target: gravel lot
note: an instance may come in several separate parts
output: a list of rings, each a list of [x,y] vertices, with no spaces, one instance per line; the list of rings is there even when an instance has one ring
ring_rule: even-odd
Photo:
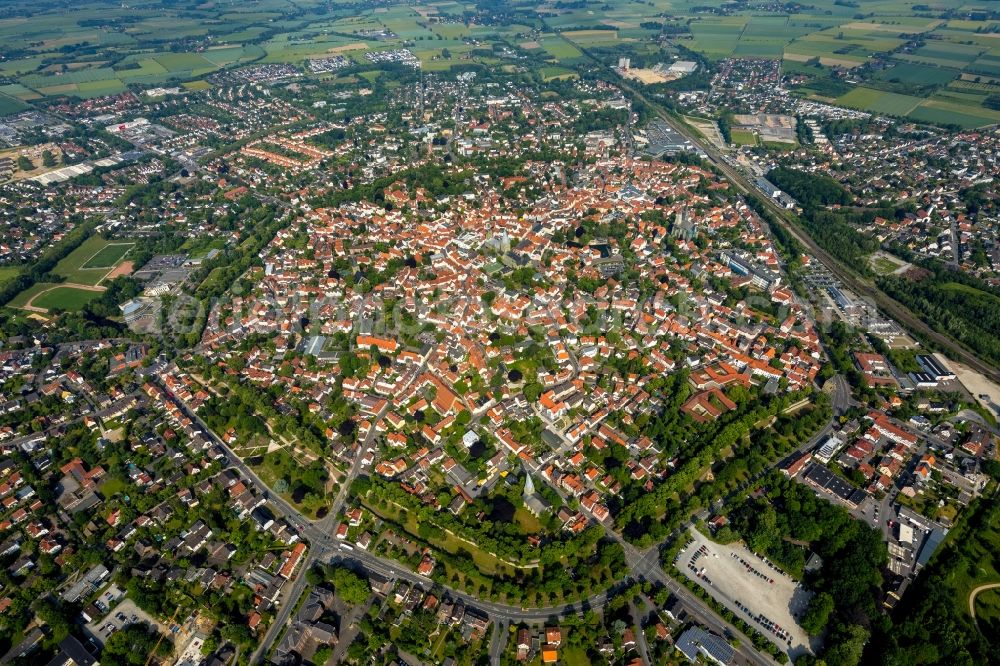
[[[791,578],[772,567],[740,543],[721,545],[713,542],[696,530],[691,529],[693,540],[680,554],[676,563],[677,568],[708,591],[712,596],[777,645],[788,652],[793,659],[800,654],[813,651],[809,638],[793,618],[804,612],[811,594]],[[782,630],[770,629],[762,622],[753,618],[762,615]]]

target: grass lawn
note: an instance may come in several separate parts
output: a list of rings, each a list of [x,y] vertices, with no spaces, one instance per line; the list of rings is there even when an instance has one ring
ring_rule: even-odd
[[[100,291],[92,291],[62,286],[57,286],[36,296],[31,302],[32,306],[48,310],[57,309],[71,311],[80,310],[88,303],[101,295]]]
[[[971,295],[977,298],[987,298],[992,296],[992,300],[997,301],[1000,306],[1000,299],[972,286],[956,282],[947,282],[940,286],[944,290]]]
[[[130,243],[115,243],[110,244],[99,250],[86,261],[81,268],[84,269],[96,269],[100,268],[109,270],[115,266],[128,252],[132,248],[134,244]]]
[[[900,264],[891,261],[883,257],[873,257],[871,262],[872,264],[872,268],[878,273],[883,275],[892,273],[899,268]]]
[[[522,506],[517,508],[514,515],[514,519],[520,526],[523,531],[528,534],[535,534],[542,531],[543,527],[538,518],[533,515]]]
[[[568,666],[590,666],[591,662],[583,648],[575,646],[567,646],[562,650],[561,661]]]
[[[995,636],[1000,635],[1000,604],[1000,588],[986,590],[979,593],[976,598],[975,605],[976,618],[981,630],[988,636]]]
[[[754,146],[759,144],[756,136],[753,132],[745,130],[732,130],[731,134],[733,142],[738,145],[750,145]]]
[[[54,273],[63,277],[70,282],[89,285],[97,285],[113,266],[89,267],[89,263],[96,259],[99,263],[105,263],[111,253],[121,251],[117,250],[105,251],[109,246],[116,245],[120,248],[123,244],[119,242],[110,241],[98,235],[93,235],[85,240],[81,245],[59,262],[53,270]],[[119,261],[124,255],[122,251]]]
[[[199,287],[199,289],[207,289],[223,278],[222,267],[216,267],[206,277]]]
[[[123,480],[115,478],[108,478],[103,484],[100,489],[102,495],[106,498],[112,497],[127,490],[128,486]]]
[[[578,78],[578,74],[571,70],[563,67],[555,66],[547,66],[539,69],[539,72],[545,82],[560,79],[571,79]]]
[[[962,519],[949,533],[945,541],[935,554],[931,564],[943,557],[955,557],[954,565],[950,566],[946,580],[953,593],[953,599],[962,613],[968,613],[968,600],[970,592],[977,586],[990,583],[1000,583],[1000,575],[995,554],[1000,551],[1000,505],[985,499],[980,499],[976,504],[963,511]],[[977,597],[977,613],[985,607]],[[989,605],[991,598],[986,596],[984,605]],[[995,613],[987,607],[987,613]]]
[[[17,277],[22,270],[20,266],[0,266],[0,286]]]
[[[512,567],[501,562],[493,555],[468,542],[460,539],[449,533],[444,532],[442,538],[427,538],[419,536],[419,526],[417,517],[406,509],[390,503],[385,509],[366,503],[367,507],[381,517],[398,524],[411,535],[425,541],[450,553],[456,553],[460,550],[466,551],[472,558],[483,574],[490,575],[501,571],[508,575],[512,575],[513,571]]]
[[[21,308],[28,304],[33,298],[42,292],[58,285],[54,283],[35,283],[30,287],[19,293],[8,303],[8,306],[14,308]]]

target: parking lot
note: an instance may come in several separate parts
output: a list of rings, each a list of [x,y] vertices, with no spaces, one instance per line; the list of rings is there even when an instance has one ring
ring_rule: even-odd
[[[163,627],[144,611],[139,608],[129,599],[125,599],[111,610],[107,615],[100,619],[85,625],[86,632],[102,647],[108,638],[123,627],[138,622],[144,622],[162,631]]]
[[[808,636],[798,625],[795,618],[805,611],[811,594],[795,581],[739,543],[720,546],[692,528],[693,542],[681,551],[676,562],[677,568],[708,591],[715,599],[726,606],[759,632],[787,652],[793,659],[802,653],[813,650]]]
[[[105,589],[97,599],[93,602],[95,607],[103,613],[108,613],[111,607],[117,603],[124,595],[124,592],[113,583]]]

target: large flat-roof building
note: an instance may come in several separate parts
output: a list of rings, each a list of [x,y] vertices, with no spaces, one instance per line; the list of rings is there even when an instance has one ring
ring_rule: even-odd
[[[733,662],[736,654],[735,649],[722,637],[707,631],[699,627],[695,626],[690,628],[681,635],[676,643],[676,647],[690,662],[695,663],[698,659],[700,654],[712,663],[727,666]]]

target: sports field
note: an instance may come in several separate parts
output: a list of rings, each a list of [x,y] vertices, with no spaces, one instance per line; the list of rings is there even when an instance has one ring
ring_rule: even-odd
[[[81,268],[84,269],[110,269],[116,266],[124,257],[133,246],[135,244],[129,243],[111,243],[99,250],[86,261]]]
[[[103,293],[104,288],[85,285],[74,286],[70,284],[37,283],[19,294],[9,302],[10,307],[41,313],[46,313],[55,308],[62,310],[73,311],[81,309],[85,304],[98,297]]]
[[[51,311],[57,309],[71,311],[79,310],[92,300],[100,296],[101,292],[97,291],[83,290],[71,287],[58,286],[36,296],[32,301],[30,305],[35,308]]]
[[[52,272],[65,278],[68,282],[86,285],[99,285],[108,273],[120,264],[134,243],[108,240],[95,234],[89,238],[56,265]]]
[[[733,130],[731,133],[733,142],[737,145],[749,145],[753,146],[759,144],[756,136],[753,132],[745,130]]]

